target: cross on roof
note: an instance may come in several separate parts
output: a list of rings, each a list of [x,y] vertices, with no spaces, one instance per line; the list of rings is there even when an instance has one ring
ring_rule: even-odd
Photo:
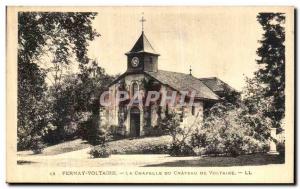
[[[142,24],[142,31],[144,31],[144,22],[146,22],[146,19],[144,19],[143,15],[140,21]]]

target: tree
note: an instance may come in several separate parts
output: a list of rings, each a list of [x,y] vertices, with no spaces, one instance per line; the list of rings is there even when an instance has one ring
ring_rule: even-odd
[[[91,144],[95,140],[97,140],[99,127],[99,115],[100,103],[99,105],[100,94],[107,88],[105,88],[113,79],[113,77],[106,74],[105,70],[99,66],[97,62],[93,61],[84,65],[80,64],[80,72],[76,74],[67,75],[63,77],[59,84],[50,87],[49,91],[52,104],[51,108],[51,112],[53,112],[52,123],[56,126],[56,130],[52,131],[50,136],[46,140],[51,143],[74,138],[78,136],[88,140]]]
[[[43,133],[41,128],[46,127],[51,119],[47,115],[48,103],[44,103],[47,87],[45,80],[47,74],[47,70],[43,69],[39,66],[44,55],[51,52],[53,58],[52,62],[61,65],[71,63],[71,55],[75,54],[76,60],[81,63],[85,64],[88,62],[87,51],[88,42],[92,40],[99,35],[92,27],[92,21],[95,17],[97,13],[75,13],[69,12],[65,13],[59,12],[19,12],[18,17],[18,149],[23,149],[32,146],[31,141],[28,136],[42,135]],[[35,137],[36,139],[42,137]]]
[[[99,116],[100,104],[99,102],[100,96],[107,88],[107,85],[111,83],[115,77],[108,75],[103,68],[99,67],[97,61],[93,61],[89,63],[91,64],[80,65],[80,72],[78,75],[79,83],[77,89],[77,102],[78,106],[77,110],[79,113],[83,113],[90,112],[88,120],[84,123],[82,123],[82,130],[81,137],[88,140],[88,142],[93,143],[98,140],[99,134],[100,125],[99,121],[100,120]],[[103,127],[105,125],[101,125]]]
[[[243,96],[244,94],[243,101],[244,109],[243,114],[245,118],[249,118],[244,120],[245,122],[251,124],[254,129],[256,133],[257,138],[260,138],[260,140],[268,139],[270,136],[270,127],[271,129],[273,123],[272,122],[271,118],[267,116],[267,113],[273,101],[273,97],[266,97],[265,94],[265,89],[256,77],[252,78],[246,78],[246,85],[244,90],[243,91]]]
[[[272,126],[275,127],[280,128],[281,121],[284,117],[285,109],[285,44],[284,46],[285,38],[285,31],[284,29],[285,17],[283,13],[260,13],[257,17],[258,22],[260,23],[264,31],[263,38],[259,41],[261,45],[256,52],[259,57],[257,60],[257,64],[259,65],[259,69],[255,72],[255,76],[258,82],[263,88],[262,92],[263,94],[263,98],[267,98],[270,100],[268,108],[264,112],[266,116],[273,120]]]

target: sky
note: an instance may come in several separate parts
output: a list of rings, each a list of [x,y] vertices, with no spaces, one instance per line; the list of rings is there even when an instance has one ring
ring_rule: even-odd
[[[158,60],[158,68],[162,70],[189,73],[189,67],[191,66],[193,75],[198,78],[203,77],[217,77],[226,82],[238,90],[241,90],[245,84],[245,76],[252,77],[254,72],[257,68],[255,60],[257,59],[256,50],[259,46],[258,40],[260,40],[263,32],[256,18],[258,11],[251,8],[242,8],[180,7],[100,7],[96,18],[93,23],[93,27],[102,35],[90,43],[88,54],[90,58],[98,60],[100,66],[104,68],[110,74],[124,73],[126,70],[127,60],[125,54],[131,49],[141,33],[141,24],[140,20],[143,14],[146,21],[144,24],[144,30],[145,34],[156,51],[161,55]]]

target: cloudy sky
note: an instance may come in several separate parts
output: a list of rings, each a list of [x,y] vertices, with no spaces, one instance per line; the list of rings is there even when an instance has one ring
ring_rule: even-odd
[[[108,73],[113,74],[122,73],[126,71],[126,57],[124,53],[128,52],[141,34],[141,25],[140,21],[143,11],[146,21],[144,24],[144,30],[147,37],[154,48],[160,55],[158,65],[159,69],[178,72],[189,73],[189,66],[192,66],[192,74],[196,77],[209,77],[216,76],[228,83],[240,91],[244,84],[244,80],[245,76],[252,76],[254,70],[256,70],[256,50],[259,45],[258,42],[261,38],[263,32],[256,18],[258,12],[251,8],[230,8],[170,7],[127,7],[123,7],[114,8],[106,7],[104,8],[99,8],[98,15],[93,24],[95,29],[102,35],[91,43],[89,49],[89,56],[94,59],[97,59],[100,65],[105,68]]]

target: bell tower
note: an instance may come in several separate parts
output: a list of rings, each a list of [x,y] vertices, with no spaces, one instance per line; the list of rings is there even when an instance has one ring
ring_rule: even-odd
[[[130,51],[124,54],[127,56],[127,72],[141,72],[145,71],[152,72],[157,72],[158,68],[158,57],[159,55],[154,49],[147,38],[144,33],[144,26],[143,24],[146,20],[142,17],[141,21],[142,23],[142,32],[140,36]]]

